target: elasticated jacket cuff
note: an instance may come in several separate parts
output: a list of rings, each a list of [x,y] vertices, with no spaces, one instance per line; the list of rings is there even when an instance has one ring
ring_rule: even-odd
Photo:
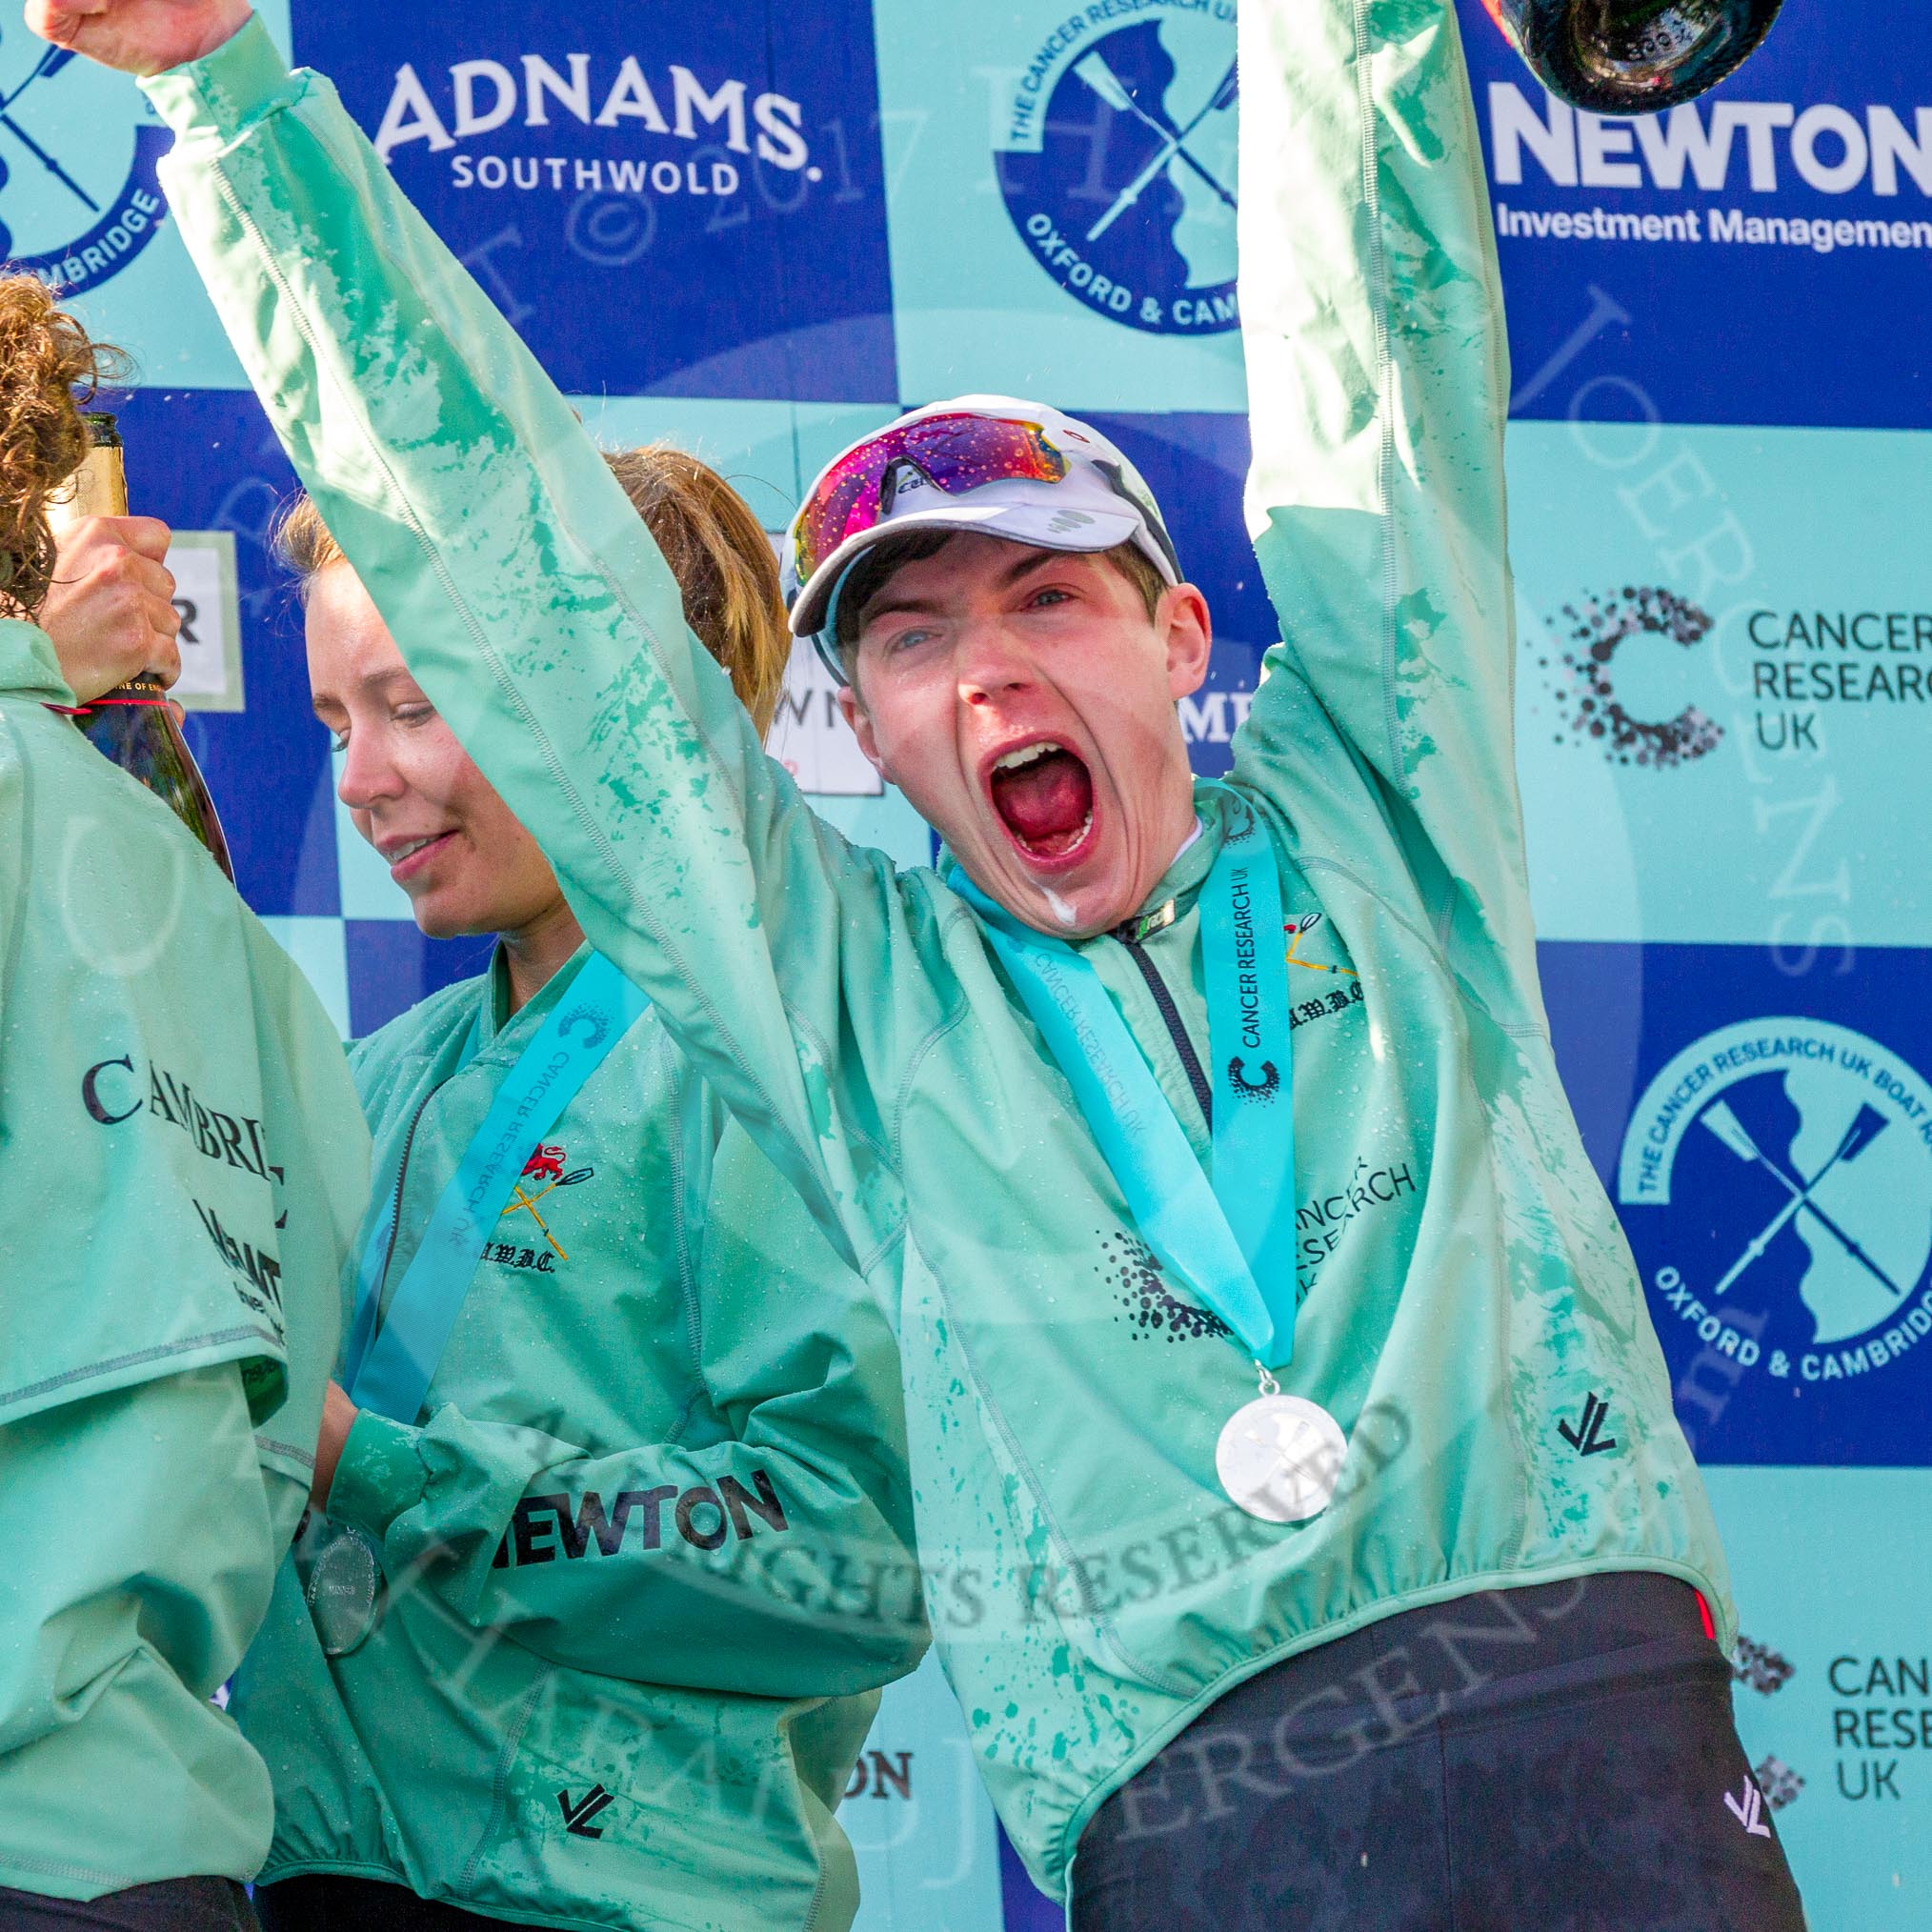
[[[227,42],[204,57],[143,79],[140,86],[165,122],[179,134],[211,130],[226,140],[240,133],[277,102],[291,96],[292,73],[258,14],[252,14]]]
[[[394,1519],[421,1500],[429,1479],[416,1446],[420,1430],[363,1409],[346,1439],[327,1499],[326,1512],[332,1520],[358,1528],[377,1538],[384,1537]]]

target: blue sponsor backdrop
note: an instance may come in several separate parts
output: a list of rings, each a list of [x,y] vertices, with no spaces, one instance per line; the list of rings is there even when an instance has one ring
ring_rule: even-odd
[[[331,75],[413,201],[476,271],[557,381],[573,390],[826,400],[893,399],[896,395],[880,162],[878,97],[867,0],[817,0],[810,7],[767,4],[706,10],[700,24],[685,10],[566,8],[537,13],[518,0],[475,0],[459,7],[298,9],[295,55]]]
[[[1543,944],[1544,987],[1560,1060],[1593,1159],[1619,1206],[1655,1309],[1683,1422],[1703,1460],[1761,1464],[1922,1465],[1932,1461],[1932,1419],[1919,1348],[1932,1333],[1932,1092],[1916,1069],[1932,1064],[1932,1016],[1924,997],[1924,955],[1870,946],[1835,956],[1833,969],[1792,976],[1763,949],[1736,946]]]
[[[1904,320],[1923,304],[1932,263],[1932,91],[1924,11],[1821,1],[1780,26],[1755,58],[1705,99],[1642,121],[1591,116],[1549,101],[1493,30],[1469,31],[1470,62],[1490,163],[1499,247],[1510,289],[1518,413],[1561,417],[1588,384],[1582,413],[1654,415],[1669,422],[1924,427],[1932,415],[1926,332]]]
[[[1932,295],[1932,22],[1922,10],[1805,0],[1725,89],[1660,122],[1594,120],[1550,102],[1470,0],[1464,21],[1509,299],[1518,418],[1509,452],[1519,602],[1519,749],[1552,1029],[1591,1154],[1624,1218],[1674,1379],[1731,1544],[1747,1642],[1738,1661],[1742,1729],[1821,1932],[1902,1932],[1932,1923],[1932,1809],[1922,1556],[1932,1525],[1932,1022],[1925,1019],[1932,914],[1922,855],[1932,683],[1928,297]],[[471,0],[352,10],[297,0],[267,10],[272,29],[333,78],[398,176],[608,442],[671,435],[722,467],[775,529],[820,462],[897,408],[969,388],[1039,393],[1095,415],[1149,476],[1218,620],[1211,683],[1182,713],[1200,770],[1222,771],[1275,626],[1242,533],[1243,392],[1233,294],[1237,92],[1229,0],[1023,0],[940,9],[914,0],[615,10]],[[328,740],[308,713],[297,614],[265,550],[272,514],[292,480],[152,193],[159,131],[132,89],[82,64],[51,61],[12,26],[0,32],[0,231],[144,367],[123,416],[137,508],[233,539],[241,709],[194,711],[188,729],[223,807],[244,890],[357,1035],[482,961],[480,943],[429,943],[335,802]],[[1059,1922],[1003,1850],[932,1666],[890,1696],[843,1812],[866,1878],[865,1927],[967,1932]],[[873,783],[803,661],[776,743],[836,823],[909,860],[925,855],[924,828]]]

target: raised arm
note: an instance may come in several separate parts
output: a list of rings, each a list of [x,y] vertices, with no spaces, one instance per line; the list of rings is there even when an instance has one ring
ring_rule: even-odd
[[[1503,431],[1508,393],[1507,347],[1478,134],[1452,0],[1241,0],[1240,287],[1254,450],[1247,499],[1248,523],[1284,636],[1236,751],[1238,777],[1278,795],[1332,722],[1374,773],[1410,866],[1459,965],[1498,960],[1518,987],[1534,967],[1512,734],[1512,591],[1504,542]]]
[[[818,822],[780,769],[769,763],[726,677],[685,630],[678,586],[573,412],[482,292],[404,199],[323,78],[288,70],[257,20],[205,58],[146,83],[178,138],[165,171],[171,206],[232,340],[292,458],[420,680],[489,778],[541,843],[590,938],[653,997],[673,1032],[807,1197],[849,1258],[870,1255],[897,1223],[895,1189],[872,1171],[871,1090],[894,1091],[909,1003],[877,998],[877,960],[907,946],[906,915],[888,861],[849,849]],[[846,1000],[849,956],[865,976],[862,997]],[[835,1114],[859,1131],[830,1132]]]

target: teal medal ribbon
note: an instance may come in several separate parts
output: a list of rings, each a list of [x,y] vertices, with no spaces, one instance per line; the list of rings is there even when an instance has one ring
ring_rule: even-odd
[[[532,1147],[541,1142],[575,1096],[644,1011],[649,1001],[602,955],[590,956],[504,1078],[482,1123],[437,1200],[419,1246],[384,1314],[380,1293],[400,1202],[400,1175],[362,1256],[342,1381],[356,1406],[413,1424],[492,1233],[507,1205]],[[382,1575],[376,1543],[361,1530],[318,1519],[297,1547],[298,1563],[312,1547],[303,1589],[322,1650],[332,1660],[355,1650],[373,1628]],[[461,1073],[480,1046],[480,1011],[465,1039],[453,1072]]]
[[[1212,1058],[1212,1182],[1128,1027],[1092,965],[1072,945],[1020,924],[954,867],[948,882],[980,916],[985,933],[1062,1072],[1149,1247],[1237,1336],[1264,1372],[1292,1359],[1296,1287],[1292,1053],[1278,867],[1267,833],[1242,800],[1225,793],[1224,841],[1199,899]]]
[[[646,1008],[648,1000],[607,958],[593,953],[502,1080],[491,1107],[437,1201],[418,1247],[386,1311],[380,1311],[380,1292],[400,1190],[364,1250],[344,1384],[357,1406],[413,1424],[487,1243],[521,1175],[524,1160]],[[479,1031],[473,1024],[457,1071],[473,1057]]]
[[[1291,1361],[1297,1306],[1291,1027],[1278,861],[1265,830],[1242,799],[1224,791],[1225,838],[1198,900],[1210,1030],[1213,1172],[1211,1183],[1130,1030],[1089,961],[1071,945],[1020,924],[952,867],[948,882],[980,915],[983,931],[1058,1064],[1145,1239],[1160,1262],[1193,1289],[1254,1356],[1260,1392],[1227,1419],[1215,1448],[1216,1472],[1231,1501],[1260,1520],[1286,1526],[1318,1515],[1337,1496],[1348,1443],[1336,1419],[1313,1399],[1282,1393],[1272,1370]]]

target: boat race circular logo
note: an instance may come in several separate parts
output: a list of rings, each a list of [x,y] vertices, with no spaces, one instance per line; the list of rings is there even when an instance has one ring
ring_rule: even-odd
[[[27,35],[17,27],[0,30],[0,255],[11,270],[35,272],[64,301],[88,292],[124,269],[151,241],[167,211],[154,169],[172,139],[151,116],[129,80]]]
[[[1786,1016],[1741,1022],[1704,1036],[1677,1054],[1642,1093],[1624,1137],[1618,1171],[1618,1200],[1660,1326],[1687,1322],[1702,1341],[1747,1371],[1812,1382],[1839,1381],[1886,1370],[1932,1333],[1932,1086],[1895,1054],[1850,1028]]]
[[[1088,15],[1069,17],[1034,50],[1004,99],[996,168],[1009,213],[1036,260],[1068,292],[1102,315],[1154,333],[1214,333],[1236,330],[1236,157],[1238,92],[1233,0],[1215,0],[1212,6],[1172,0],[1143,10],[1159,16],[1098,32]]]

